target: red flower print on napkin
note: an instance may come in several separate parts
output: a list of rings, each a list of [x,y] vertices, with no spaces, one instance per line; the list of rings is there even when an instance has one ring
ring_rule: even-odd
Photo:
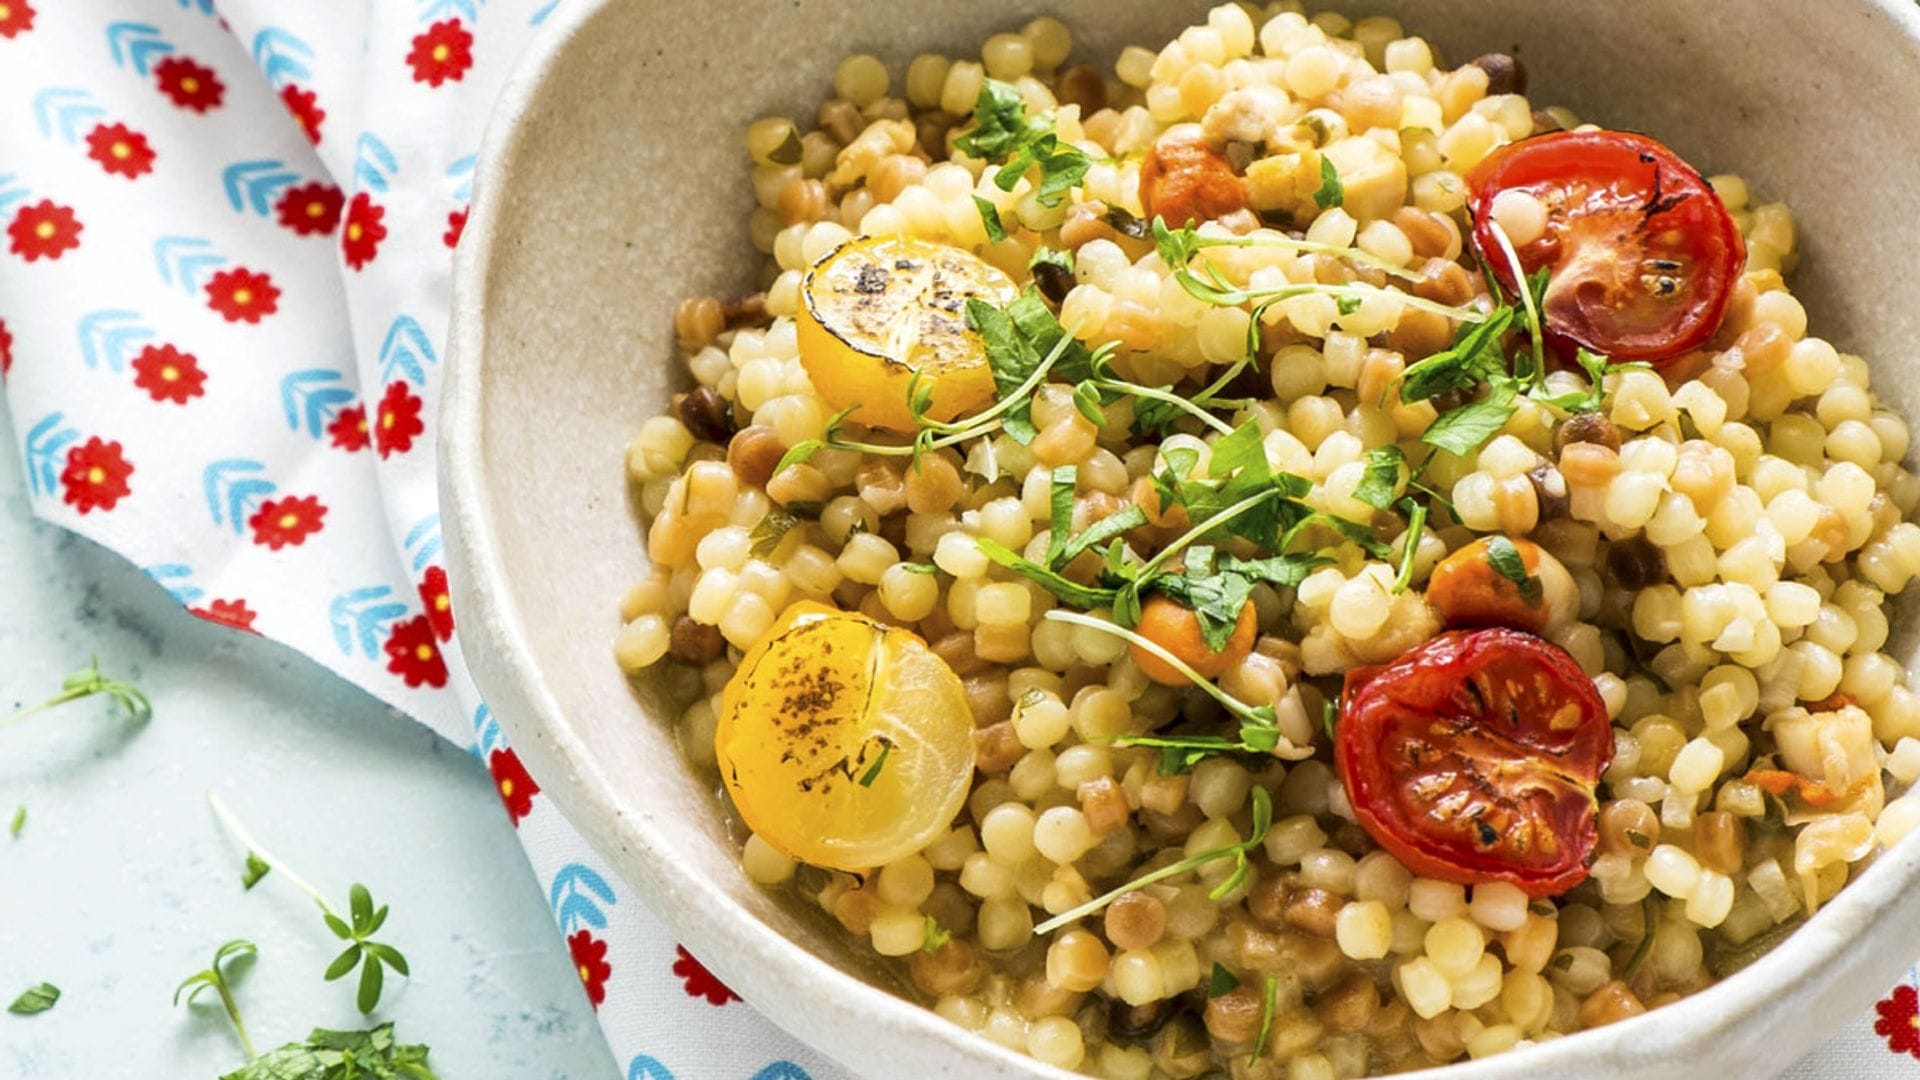
[[[449,639],[454,629],[454,620],[446,571],[440,566],[431,566],[426,571],[418,587],[427,617],[437,637],[443,641]]]
[[[277,301],[282,292],[273,284],[270,276],[241,267],[217,272],[205,286],[209,308],[220,314],[230,323],[243,321],[255,325],[264,317],[278,311]]]
[[[612,969],[606,958],[608,948],[607,943],[596,938],[587,930],[580,930],[568,936],[567,943],[573,962],[590,1002],[596,1010],[604,1002],[606,981],[610,978]]]
[[[169,401],[178,404],[186,404],[189,398],[204,395],[205,374],[192,354],[179,352],[173,345],[150,346],[144,348],[131,364],[135,372],[134,385],[148,392],[155,402]]]
[[[318,145],[321,140],[321,126],[327,114],[325,110],[319,107],[316,93],[290,83],[281,90],[280,97],[285,106],[298,122],[311,144]]]
[[[12,349],[13,339],[4,321],[0,319],[0,377],[5,377],[10,371],[13,360]]]
[[[473,64],[471,47],[474,39],[457,18],[433,23],[428,30],[412,39],[412,48],[406,60],[412,69],[414,81],[437,87],[448,81],[459,81]]]
[[[443,242],[450,250],[458,245],[467,223],[469,211],[466,207],[456,211],[450,212],[447,219],[447,228],[443,236]]]
[[[515,828],[531,811],[533,798],[540,790],[512,748],[494,750],[489,757],[489,770],[493,778],[499,795]]]
[[[426,616],[420,616],[395,624],[384,648],[389,658],[388,670],[404,679],[408,687],[416,687],[424,683],[437,688],[445,686],[448,675],[444,660],[436,644],[433,631]]]
[[[1920,994],[1913,985],[1903,984],[1896,987],[1890,995],[1876,1004],[1877,1019],[1874,1026],[1875,1032],[1887,1040],[1889,1050],[1895,1054],[1909,1054],[1920,1060]]]
[[[342,410],[326,429],[331,438],[333,446],[351,452],[366,449],[370,444],[370,430],[364,406],[356,405]]]
[[[379,455],[384,458],[395,452],[405,452],[411,449],[414,437],[423,433],[424,427],[421,417],[422,399],[411,393],[405,381],[397,381],[388,385],[378,408],[374,435]]]
[[[704,997],[711,1005],[720,1006],[741,999],[682,946],[676,945],[677,958],[672,968],[673,973],[682,979],[685,992],[689,997]]]
[[[365,192],[355,194],[348,209],[342,234],[342,247],[346,263],[357,272],[376,257],[380,243],[388,234],[383,222],[385,209],[372,201]]]
[[[190,613],[207,621],[252,633],[259,633],[252,627],[258,613],[250,609],[243,599],[215,599],[203,608],[189,608]]]
[[[84,444],[69,450],[66,466],[60,478],[64,500],[83,515],[96,508],[105,511],[113,510],[118,500],[130,494],[128,479],[135,467],[125,459],[120,442],[105,441],[96,436],[91,438]]]
[[[0,37],[11,38],[32,28],[36,11],[27,0],[0,0]]]
[[[184,57],[168,57],[154,66],[158,88],[178,107],[202,113],[219,106],[223,100],[225,88],[213,70]]]
[[[254,530],[253,542],[277,550],[284,546],[297,546],[322,529],[327,509],[314,495],[266,500],[247,523]]]
[[[289,188],[275,204],[279,224],[297,235],[323,235],[332,233],[339,223],[344,203],[344,195],[339,187],[323,182],[312,182]]]
[[[44,199],[36,204],[22,207],[9,225],[10,250],[30,262],[43,258],[56,261],[62,254],[78,247],[80,234],[84,227],[76,218],[71,208]]]
[[[122,123],[96,125],[87,136],[88,156],[102,167],[105,172],[131,179],[151,172],[156,155],[145,136]]]

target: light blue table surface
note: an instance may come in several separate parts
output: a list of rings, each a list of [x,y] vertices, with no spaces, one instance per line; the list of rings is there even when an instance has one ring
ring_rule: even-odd
[[[151,695],[155,716],[142,726],[118,718],[102,700],[85,700],[0,729],[0,1006],[42,979],[64,991],[53,1011],[29,1018],[0,1014],[0,1077],[23,1080],[210,1080],[241,1065],[242,1055],[218,1008],[173,1006],[173,988],[231,937],[256,941],[260,958],[235,983],[250,1030],[262,1048],[304,1037],[309,1028],[366,1026],[354,1007],[352,979],[325,984],[320,975],[338,949],[310,900],[271,876],[250,893],[240,887],[241,852],[219,831],[204,795],[217,788],[258,839],[343,906],[349,884],[361,880],[393,911],[382,936],[407,953],[414,977],[390,984],[378,1019],[394,1019],[402,1041],[426,1043],[444,1080],[601,1080],[618,1074],[485,770],[470,756],[286,648],[194,619],[118,555],[29,518],[14,433],[0,410],[0,713],[49,695],[95,652],[107,673],[132,678]],[[18,804],[29,809],[23,834],[10,840],[3,828]]]

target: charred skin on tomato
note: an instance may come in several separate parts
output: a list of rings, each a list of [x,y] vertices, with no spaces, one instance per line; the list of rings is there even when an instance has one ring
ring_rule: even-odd
[[[1541,210],[1509,195],[1527,213],[1508,216],[1533,223],[1525,233],[1509,236],[1523,271],[1529,275],[1544,267],[1551,273],[1541,308],[1549,342],[1565,354],[1580,346],[1622,361],[1673,362],[1707,341],[1720,327],[1747,256],[1740,231],[1713,188],[1665,145],[1637,133],[1604,130],[1548,133],[1503,146],[1487,156],[1468,176],[1474,246],[1503,289],[1516,296],[1521,285],[1494,233],[1497,200],[1511,192],[1537,202]]]
[[[1336,737],[1336,765],[1361,826],[1415,874],[1467,885],[1503,880],[1538,898],[1563,893],[1585,878],[1596,839],[1596,784],[1612,757],[1613,739],[1607,712],[1592,681],[1563,650],[1531,634],[1505,628],[1447,631],[1386,665],[1352,670],[1347,676]]]

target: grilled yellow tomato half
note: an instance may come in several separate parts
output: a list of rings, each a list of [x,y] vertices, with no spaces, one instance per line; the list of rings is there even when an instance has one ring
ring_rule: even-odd
[[[959,677],[917,635],[811,601],[791,605],[747,654],[724,690],[715,736],[716,757],[724,782],[747,825],[768,843],[797,860],[827,868],[864,872],[917,852],[948,829],[966,799],[974,768],[973,718]]]
[[[917,429],[909,405],[909,388],[917,371],[920,385],[932,394],[926,415],[942,422],[984,408],[995,399],[995,384],[980,335],[966,325],[966,301],[972,297],[1003,307],[1018,296],[1018,287],[1006,274],[964,249],[908,237],[887,236],[854,238],[823,257],[807,273],[796,327],[801,360],[816,390],[834,410],[855,408],[849,419],[869,426],[910,433]]]

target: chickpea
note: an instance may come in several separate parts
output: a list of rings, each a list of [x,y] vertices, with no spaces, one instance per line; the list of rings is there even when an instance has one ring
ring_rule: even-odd
[[[1506,625],[1541,634],[1565,626],[1577,616],[1579,605],[1578,589],[1568,571],[1556,558],[1529,540],[1488,537],[1475,541],[1443,559],[1433,571],[1426,594],[1427,601],[1449,626],[1478,625]],[[1527,583],[1512,581],[1495,563],[1502,545],[1509,546],[1525,572]]]
[[[1245,658],[1251,651],[1256,633],[1255,609],[1251,601],[1243,606],[1229,639],[1223,648],[1216,651],[1205,641],[1197,614],[1168,597],[1156,594],[1144,604],[1136,632],[1157,645],[1206,678],[1215,679]],[[1188,678],[1160,657],[1136,644],[1130,647],[1133,660],[1150,679],[1163,685],[1181,687],[1188,685]]]

